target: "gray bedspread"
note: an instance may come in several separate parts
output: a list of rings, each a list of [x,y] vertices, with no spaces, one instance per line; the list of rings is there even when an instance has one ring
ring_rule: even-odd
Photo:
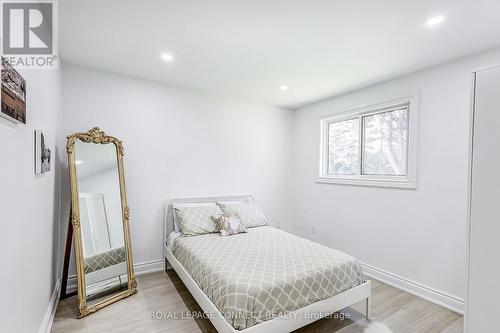
[[[116,247],[118,248],[113,248],[104,252],[96,254],[92,256],[84,258],[84,272],[85,274],[100,270],[109,267],[126,261],[126,254],[125,247]]]
[[[235,329],[241,330],[283,314],[296,310],[312,303],[329,297],[363,283],[364,279],[361,266],[354,258],[341,252],[268,226],[249,228],[247,233],[223,237],[218,234],[208,234],[189,237],[178,237],[173,244],[172,251],[174,255],[200,287]]]

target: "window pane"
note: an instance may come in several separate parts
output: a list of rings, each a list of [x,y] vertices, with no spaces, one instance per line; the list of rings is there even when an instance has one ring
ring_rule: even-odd
[[[407,171],[407,142],[408,120],[408,109],[404,109],[363,117],[364,137],[363,174],[372,175],[406,175]]]
[[[329,124],[328,167],[328,174],[344,174],[351,175],[358,174],[359,132],[359,119],[353,119]]]

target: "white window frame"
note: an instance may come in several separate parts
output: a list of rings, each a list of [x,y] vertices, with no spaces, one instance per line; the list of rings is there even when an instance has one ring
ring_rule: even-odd
[[[319,172],[315,182],[320,183],[324,183],[354,185],[416,189],[417,185],[418,129],[419,109],[418,105],[419,93],[416,92],[401,98],[391,99],[382,103],[375,103],[368,106],[363,106],[344,112],[320,118],[319,163]],[[363,162],[363,152],[364,148],[363,141],[363,117],[389,112],[393,109],[399,108],[408,104],[407,174],[403,176],[397,175],[369,175],[361,174]],[[329,124],[352,119],[358,119],[360,125],[359,130],[358,171],[358,175],[334,175],[328,174],[329,130]]]

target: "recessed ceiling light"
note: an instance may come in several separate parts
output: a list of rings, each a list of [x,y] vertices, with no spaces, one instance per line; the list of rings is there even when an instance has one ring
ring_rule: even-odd
[[[162,59],[167,62],[173,62],[174,58],[172,54],[168,53],[163,53],[161,56]]]
[[[75,163],[75,164],[79,165],[78,164],[84,163],[80,160],[76,160]]]
[[[279,89],[283,91],[288,90],[289,87],[285,85],[282,85],[278,88],[281,88]]]
[[[429,19],[425,24],[425,25],[429,27],[437,25],[441,23],[445,20],[445,16],[439,15],[441,16],[435,16]]]

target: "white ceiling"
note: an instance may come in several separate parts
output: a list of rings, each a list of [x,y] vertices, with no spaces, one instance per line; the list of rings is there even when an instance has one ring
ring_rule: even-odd
[[[116,148],[113,144],[102,144],[86,143],[78,140],[75,145],[75,157],[77,174],[78,180],[109,169],[116,169],[118,166]]]
[[[180,87],[246,98],[286,107],[295,107],[395,77],[500,45],[500,0],[371,0],[359,1],[331,0],[265,0],[240,1],[236,0],[174,0],[131,1],[127,0],[60,0],[60,53],[63,61],[166,83]],[[435,15],[445,15],[447,20],[432,29],[423,24]],[[169,65],[159,58],[162,52],[171,52],[176,59]],[[283,92],[278,88],[284,84],[290,88]]]

